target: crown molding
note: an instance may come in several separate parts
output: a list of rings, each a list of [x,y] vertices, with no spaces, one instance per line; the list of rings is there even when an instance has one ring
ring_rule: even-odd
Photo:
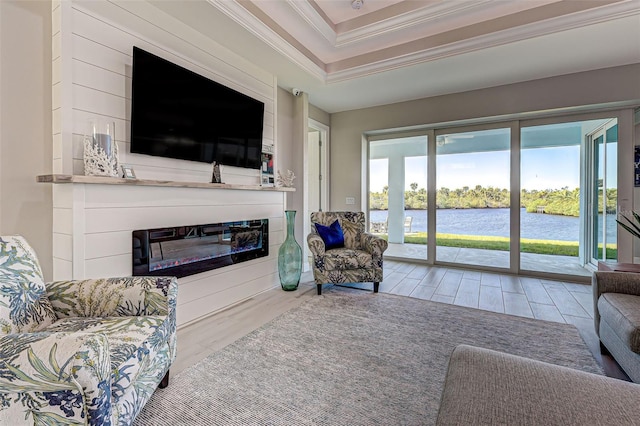
[[[324,70],[259,19],[236,1],[220,0],[207,0],[208,3],[215,7],[242,27],[272,48],[290,60],[295,64],[320,81],[326,81],[327,74]]]
[[[427,8],[422,8],[391,17],[356,29],[338,33],[334,27],[323,18],[309,2],[297,0],[286,0],[288,5],[312,28],[326,40],[332,47],[343,47],[350,44],[378,37],[382,35],[401,31],[416,26],[443,19],[450,15],[464,11],[482,8],[488,4],[495,4],[490,0],[477,0],[461,2],[443,3]]]
[[[476,51],[488,48],[551,34],[558,32],[638,15],[640,24],[640,2],[632,1],[617,3],[607,6],[567,15],[521,26],[448,44],[401,56],[386,59],[372,63],[343,70],[329,71],[327,76],[326,83],[335,83],[382,72],[389,71],[403,67]]]
[[[316,31],[329,43],[333,46],[336,46],[337,35],[336,31],[318,12],[309,2],[297,0],[287,0],[287,4],[311,27]]]
[[[437,5],[408,12],[401,15],[397,15],[381,21],[339,34],[337,35],[335,46],[340,47],[406,29],[414,26],[423,25],[437,20],[441,20],[452,14],[467,10],[479,8],[488,4],[492,4],[491,0],[473,0],[475,1],[455,2],[443,2]]]
[[[325,83],[330,84],[426,62],[546,35],[558,32],[623,18],[640,14],[640,1],[628,0],[569,14],[492,33],[400,56],[386,58],[370,63],[340,69],[340,61],[325,64],[324,68],[313,61],[239,3],[235,1],[221,0],[207,0],[208,2],[252,34],[315,78]],[[400,21],[389,20],[377,25],[369,26],[366,31],[354,30],[338,42],[346,44],[374,36],[376,31],[383,33],[393,31],[391,21],[405,26],[428,22],[429,18],[425,16],[422,10],[399,17]],[[335,33],[333,29],[307,2],[288,1],[289,6],[329,41]],[[450,6],[443,6],[440,10],[440,18],[456,11]],[[468,8],[481,6],[489,0],[476,0]],[[458,12],[464,6],[458,6]]]

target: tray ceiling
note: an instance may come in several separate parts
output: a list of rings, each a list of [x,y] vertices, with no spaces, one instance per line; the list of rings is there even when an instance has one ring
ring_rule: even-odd
[[[172,1],[160,0],[153,3],[277,76],[279,85],[287,89],[296,87],[308,93],[312,103],[329,112],[358,108],[575,72],[640,62],[640,0],[365,0],[360,10],[352,9],[350,0],[219,0],[179,2],[189,7],[171,8]],[[218,16],[216,28],[206,27],[207,15],[212,19]]]

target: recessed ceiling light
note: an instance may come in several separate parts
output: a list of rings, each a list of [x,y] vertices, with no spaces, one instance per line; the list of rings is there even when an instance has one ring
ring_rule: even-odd
[[[364,0],[352,0],[351,5],[354,10],[359,10],[363,6]]]

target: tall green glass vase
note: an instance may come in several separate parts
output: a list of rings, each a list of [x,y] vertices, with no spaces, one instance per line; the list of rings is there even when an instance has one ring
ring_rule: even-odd
[[[281,286],[284,291],[292,291],[297,289],[300,280],[302,269],[302,250],[295,238],[294,231],[296,210],[286,210],[285,214],[287,226],[287,234],[285,240],[279,249],[278,262],[278,269]]]

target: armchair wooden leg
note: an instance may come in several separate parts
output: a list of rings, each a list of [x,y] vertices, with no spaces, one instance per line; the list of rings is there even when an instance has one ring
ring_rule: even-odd
[[[374,282],[373,285],[373,291],[374,293],[378,293],[379,287],[379,282]]]
[[[169,383],[169,374],[170,376],[169,369],[161,381],[158,386],[159,388],[163,389],[167,387]]]
[[[322,289],[322,284],[317,284],[317,295],[321,295]]]

